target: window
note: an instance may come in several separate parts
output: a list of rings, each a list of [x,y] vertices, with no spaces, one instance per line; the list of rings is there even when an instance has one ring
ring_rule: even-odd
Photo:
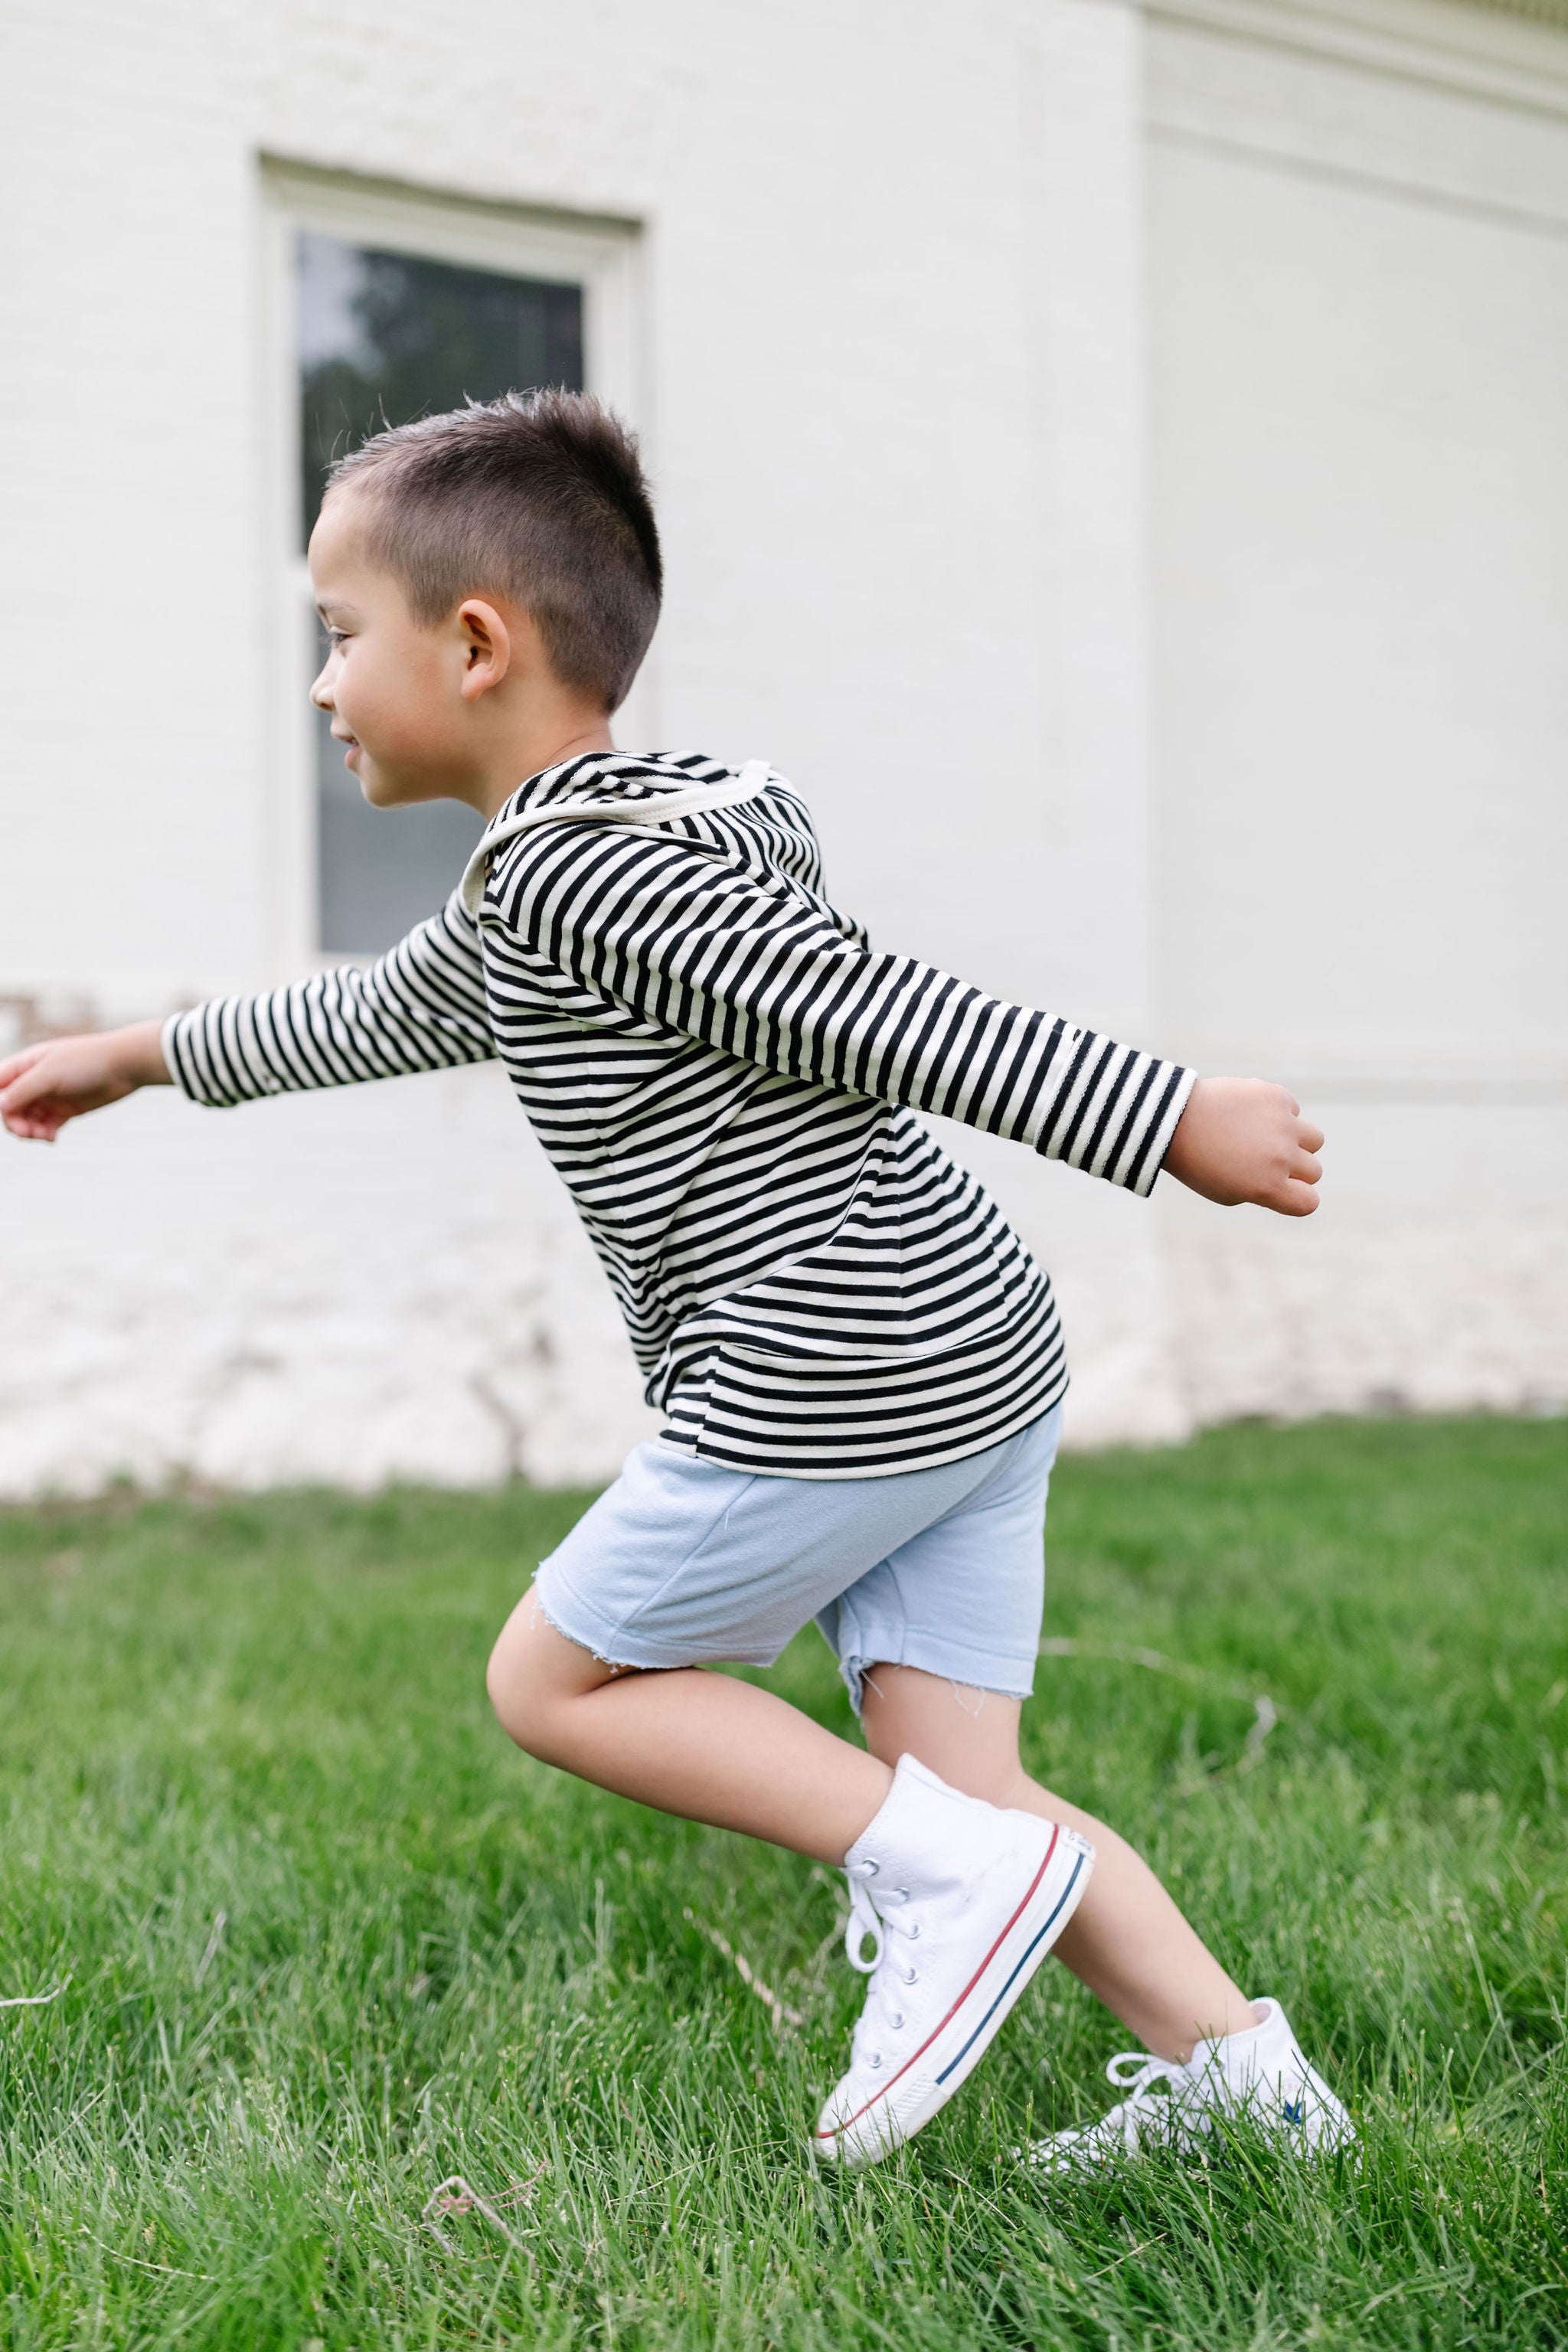
[[[268,170],[279,230],[280,296],[288,353],[289,602],[287,695],[300,696],[305,718],[285,715],[284,734],[302,771],[294,830],[300,855],[285,929],[325,959],[379,951],[443,904],[479,833],[479,819],[455,802],[381,812],[365,803],[322,714],[310,709],[301,692],[323,657],[303,555],[332,457],[374,430],[509,390],[589,383],[626,406],[626,230],[541,223],[500,208],[442,203],[279,166]]]
[[[302,547],[318,514],[327,471],[334,456],[381,426],[545,383],[583,387],[581,287],[521,278],[364,247],[303,228],[296,233],[297,349],[300,373]],[[315,721],[319,945],[327,951],[355,951],[388,946],[440,903],[442,878],[458,874],[481,828],[471,810],[449,801],[384,812],[367,803],[330,731],[330,716],[317,709]]]

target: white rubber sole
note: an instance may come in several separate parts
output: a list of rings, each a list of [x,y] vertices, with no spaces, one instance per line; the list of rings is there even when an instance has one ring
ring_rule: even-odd
[[[1016,2001],[1073,1916],[1089,1883],[1094,1857],[1093,1846],[1077,1832],[1058,1823],[1047,1851],[1020,1901],[953,2005],[910,2058],[851,2116],[837,2123],[819,2122],[813,2137],[813,2154],[820,2159],[852,2166],[880,2160],[914,2135],[947,2104],[978,2064]]]

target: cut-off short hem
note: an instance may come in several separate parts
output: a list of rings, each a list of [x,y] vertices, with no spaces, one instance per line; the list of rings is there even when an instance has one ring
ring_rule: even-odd
[[[559,1636],[594,1659],[595,1663],[605,1666],[612,1675],[654,1670],[631,1662],[613,1659],[586,1640],[580,1639],[558,1622],[540,1595],[537,1580],[526,1597],[531,1600],[534,1610]]]
[[[1021,1702],[1032,1696],[1033,1678],[1020,1685],[1013,1663],[961,1658],[954,1647],[936,1642],[921,1643],[905,1639],[900,1654],[893,1655],[891,1644],[869,1644],[863,1652],[839,1657],[839,1672],[858,1719],[863,1715],[863,1686],[874,1678],[878,1667],[909,1667],[952,1684],[955,1689],[975,1690],[989,1696]]]
[[[628,1633],[600,1619],[563,1580],[552,1578],[547,1600],[542,1589],[549,1562],[543,1562],[531,1590],[540,1612],[553,1629],[574,1645],[590,1653],[597,1662],[625,1672],[678,1671],[689,1667],[735,1664],[763,1668],[773,1665],[785,1644],[753,1654],[736,1647],[692,1649],[692,1645],[638,1641]]]
[[[823,1482],[732,1472],[653,1442],[635,1449],[622,1473],[540,1568],[532,1589],[536,1605],[555,1631],[608,1667],[646,1673],[721,1664],[770,1667],[799,1630],[814,1619],[833,1650],[857,1714],[867,1665],[910,1665],[960,1685],[1020,1700],[1031,1695],[1043,1605],[1045,1500],[1062,1418],[1058,1406],[1013,1438],[953,1464],[874,1479]]]
[[[873,1642],[861,1653],[838,1658],[839,1672],[858,1720],[863,1714],[863,1688],[880,1667],[910,1667],[951,1683],[954,1688],[1021,1702],[1032,1696],[1032,1679],[1026,1687],[1006,1679],[1012,1664],[966,1657],[960,1660],[952,1643],[914,1642],[906,1637],[900,1643]],[[775,1659],[719,1658],[638,1659],[614,1656],[561,1623],[540,1595],[537,1583],[530,1591],[537,1612],[557,1634],[616,1676],[638,1673],[683,1671],[725,1664],[770,1665]]]

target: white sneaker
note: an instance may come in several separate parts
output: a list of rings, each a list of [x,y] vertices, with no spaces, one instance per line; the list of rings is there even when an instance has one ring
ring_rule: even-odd
[[[1354,2141],[1354,2127],[1345,2108],[1305,2057],[1278,2001],[1264,2000],[1253,2004],[1263,2014],[1258,2024],[1241,2032],[1199,2043],[1187,2065],[1164,2062],[1142,2052],[1121,2053],[1108,2063],[1107,2078],[1129,2094],[1093,2126],[1055,2134],[1019,2152],[1029,2164],[1055,2172],[1068,2171],[1137,2154],[1144,2145],[1164,2145],[1189,2151],[1198,2146],[1220,2116],[1245,2114],[1282,2143],[1308,2153],[1328,2152]],[[1163,2082],[1164,2096],[1152,2088]]]
[[[852,1906],[846,1940],[851,1963],[872,1979],[854,2036],[849,2068],[822,2110],[812,2144],[818,2157],[853,2164],[881,2158],[929,2121],[968,2077],[1078,1906],[1092,1868],[1093,1848],[1077,1832],[1023,1811],[998,1808],[958,1793],[911,1757],[904,1756],[884,1806],[845,1859]],[[867,1936],[876,1946],[871,1960],[860,1955]]]

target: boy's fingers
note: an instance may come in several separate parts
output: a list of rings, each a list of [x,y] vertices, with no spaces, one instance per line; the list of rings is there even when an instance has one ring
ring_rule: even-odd
[[[0,1070],[0,1109],[8,1114],[36,1102],[48,1092],[49,1081],[35,1066],[24,1064],[8,1084],[4,1082],[4,1072]]]
[[[0,1120],[8,1131],[20,1139],[52,1140],[64,1119],[47,1104],[35,1104],[21,1109],[0,1105]]]
[[[1301,1149],[1310,1153],[1316,1153],[1322,1149],[1326,1139],[1323,1130],[1313,1122],[1304,1118],[1299,1118],[1297,1126],[1297,1140]]]
[[[0,1093],[0,1119],[10,1132],[21,1139],[52,1140],[71,1112],[54,1095],[51,1080],[39,1066],[45,1048],[34,1048],[26,1057],[16,1056],[12,1061],[24,1063],[19,1072]]]
[[[1314,1213],[1320,1205],[1320,1197],[1314,1186],[1292,1178],[1287,1181],[1265,1204],[1279,1213],[1299,1217],[1306,1216]]]
[[[47,1049],[47,1044],[38,1044],[20,1049],[0,1061],[0,1095],[38,1060]]]
[[[1298,1152],[1291,1174],[1293,1179],[1314,1184],[1321,1181],[1322,1171],[1321,1161],[1308,1151]]]

